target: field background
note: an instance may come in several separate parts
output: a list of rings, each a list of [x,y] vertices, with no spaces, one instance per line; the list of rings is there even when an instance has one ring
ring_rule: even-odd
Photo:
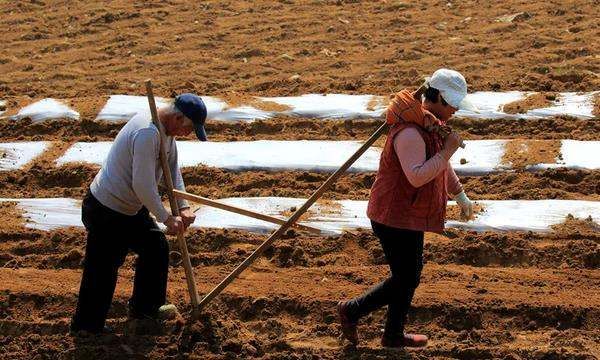
[[[43,97],[62,98],[82,113],[80,122],[62,120],[40,124],[15,123],[7,119],[0,120],[0,141],[53,140],[53,147],[23,170],[0,173],[0,197],[82,197],[98,168],[84,165],[54,166],[53,162],[74,142],[111,140],[121,126],[93,121],[110,94],[144,95],[143,80],[152,78],[157,96],[169,97],[183,91],[218,96],[233,102],[252,96],[289,96],[314,92],[387,95],[408,86],[418,86],[423,78],[442,65],[464,73],[471,91],[599,91],[600,1],[354,1],[119,1],[0,1],[0,99],[7,100],[8,113]],[[152,358],[371,359],[397,358],[420,359],[600,359],[600,234],[597,224],[571,219],[551,233],[478,233],[450,230],[445,236],[427,235],[425,252],[426,266],[407,329],[428,334],[432,340],[426,349],[396,353],[380,349],[379,338],[384,311],[378,312],[361,322],[361,346],[355,350],[342,345],[334,308],[337,301],[361,293],[388,273],[378,241],[369,231],[357,231],[334,239],[290,232],[215,301],[199,322],[173,326],[172,332],[156,336],[127,336],[126,303],[131,287],[134,258],[129,258],[122,271],[109,323],[117,329],[117,335],[77,340],[68,335],[69,319],[75,307],[86,233],[78,228],[47,232],[25,229],[14,204],[0,206],[0,358],[14,359],[95,358]],[[555,169],[535,173],[520,171],[461,179],[472,199],[600,199],[600,171]],[[327,174],[300,172],[233,172],[199,167],[183,170],[188,191],[213,198],[237,196],[283,196],[308,197],[326,179]],[[366,139],[380,124],[374,120],[331,121],[283,118],[244,124],[209,123],[207,129],[212,141],[275,139]],[[228,230],[197,230],[187,236],[200,292],[206,292],[265,239],[264,235]],[[453,124],[467,140],[500,138],[600,140],[599,121],[563,117],[540,120],[456,120]],[[347,175],[324,197],[328,199],[367,199],[374,176],[373,172]],[[170,276],[169,299],[184,311],[189,310],[183,270],[174,256]]]

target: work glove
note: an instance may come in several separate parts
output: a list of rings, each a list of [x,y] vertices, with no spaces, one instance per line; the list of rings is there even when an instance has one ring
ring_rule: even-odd
[[[473,209],[473,204],[467,196],[465,192],[463,191],[456,195],[455,195],[453,199],[454,199],[461,210],[461,217],[463,220],[467,220],[467,221],[472,219],[474,214]]]

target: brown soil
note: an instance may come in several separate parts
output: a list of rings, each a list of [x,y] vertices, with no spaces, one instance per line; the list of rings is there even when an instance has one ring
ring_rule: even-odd
[[[494,139],[503,138],[512,139],[517,138],[540,139],[564,139],[587,140],[600,140],[600,136],[596,131],[600,130],[600,122],[587,120],[578,120],[566,116],[553,119],[546,119],[515,121],[513,120],[509,121],[500,119],[480,121],[469,119],[450,119],[450,125],[466,139]]]
[[[319,206],[319,212],[315,212],[314,208],[310,208],[302,215],[301,215],[298,221],[309,221],[313,220],[318,216],[328,216],[341,215],[342,207],[340,203],[330,200],[324,199],[319,199],[315,205]],[[294,206],[281,212],[280,216],[281,215],[286,218],[292,217],[290,216],[297,211],[298,207]]]
[[[4,112],[1,117],[7,117],[11,116],[16,115],[21,108],[42,99],[43,98],[32,98],[26,95],[19,94],[19,95],[4,98],[6,102]]]
[[[120,0],[109,3],[83,2],[77,4],[4,2],[0,9],[6,16],[1,20],[5,50],[0,57],[1,91],[8,97],[26,94],[33,97],[75,98],[82,95],[143,94],[143,79],[153,78],[158,96],[169,96],[180,91],[193,91],[204,94],[221,95],[231,91],[273,96],[321,92],[391,93],[406,85],[416,85],[435,68],[445,65],[464,72],[472,90],[504,90],[561,91],[598,89],[600,82],[594,73],[598,66],[597,51],[592,45],[595,38],[596,4],[588,2],[557,4],[544,2],[526,3],[512,1],[498,6],[480,7],[474,2],[424,4],[364,2],[311,2],[275,3],[271,2],[191,4],[187,2],[140,4]],[[526,11],[528,18],[500,24],[496,18]],[[289,79],[299,73],[300,79]]]
[[[76,121],[65,119],[39,122],[33,123],[28,119],[24,119],[20,121],[13,121],[5,119],[0,121],[0,136],[3,141],[86,141],[92,141],[113,140],[123,124],[110,124],[103,122],[99,122],[84,120]]]
[[[557,169],[552,169],[539,172],[524,172],[492,174],[474,177],[461,177],[461,181],[469,196],[474,199],[486,199],[490,200],[513,199],[531,200],[542,199],[573,199],[600,200],[600,173],[596,171]]]
[[[211,141],[276,140],[366,140],[381,124],[381,120],[330,120],[278,118],[264,121],[256,121],[252,123],[229,123],[209,121],[206,126]],[[465,140],[506,138],[600,140],[600,121],[578,120],[566,117],[551,119],[519,121],[498,119],[482,121],[456,118],[450,121],[453,129],[459,132]],[[0,140],[4,142],[11,141],[38,141],[42,140],[79,141],[112,141],[123,124],[114,124],[93,121],[94,116],[89,120],[83,119],[78,122],[67,120],[50,121],[33,124],[27,120],[16,122],[0,118]],[[195,140],[191,135],[180,139],[185,140]],[[375,145],[383,145],[384,138]]]
[[[530,110],[535,109],[551,106],[556,98],[556,93],[546,93],[540,92],[528,96],[524,99],[512,102],[503,106],[502,111],[506,113],[511,114],[525,113]]]
[[[520,171],[512,173],[502,173],[460,178],[470,198],[475,199],[501,200],[506,199],[573,199],[600,200],[600,171],[553,169],[537,172]],[[234,172],[204,167],[182,169],[188,192],[211,198],[267,196],[296,197],[309,197],[331,174],[299,171],[267,172],[263,171]],[[0,182],[3,186],[0,190],[0,197],[69,197],[82,198],[93,178],[98,170],[97,166],[78,164],[67,165],[58,168],[33,161],[29,170],[0,172]],[[344,199],[367,200],[376,173],[348,173],[338,180],[334,186],[323,195],[324,199]]]
[[[312,93],[389,94],[421,83],[423,77],[442,65],[464,72],[471,90],[521,90],[545,92],[598,90],[598,49],[592,45],[597,36],[595,2],[520,2],[512,0],[487,6],[474,2],[322,1],[284,0],[277,2],[158,2],[36,1],[0,2],[3,51],[0,55],[0,98],[7,100],[7,115],[32,102],[46,97],[64,99],[82,115],[79,122],[62,120],[35,124],[0,119],[0,140],[51,140],[61,142],[22,171],[0,172],[0,197],[82,197],[98,168],[81,164],[55,168],[52,162],[74,141],[112,140],[122,125],[93,122],[109,94],[144,95],[143,80],[153,78],[156,95],[170,97],[184,91],[246,101],[254,96],[285,96]],[[379,342],[385,311],[379,311],[360,322],[361,347],[353,350],[338,341],[340,331],[335,310],[336,301],[355,296],[390,275],[381,246],[370,230],[362,230],[336,237],[322,237],[291,231],[279,240],[209,306],[199,321],[192,321],[179,257],[172,253],[168,300],[178,305],[187,322],[154,336],[132,336],[126,323],[127,299],[131,291],[135,258],[129,257],[122,269],[109,321],[117,335],[86,338],[69,337],[67,328],[75,306],[85,247],[85,232],[81,229],[62,229],[46,232],[22,228],[14,203],[0,206],[0,349],[2,359],[173,358],[221,359],[242,358],[273,359],[600,359],[600,237],[597,225],[587,220],[568,219],[549,233],[477,233],[450,229],[443,235],[426,234],[424,252],[425,266],[406,330],[428,334],[432,342],[426,349],[395,352],[381,349]],[[471,199],[575,199],[600,200],[600,171],[554,169],[533,173],[521,171],[461,179]],[[330,174],[303,172],[232,172],[198,167],[182,171],[190,192],[213,198],[237,196],[310,196]],[[295,139],[364,140],[381,124],[381,120],[332,121],[280,118],[248,124],[208,122],[207,129],[212,141]],[[191,230],[186,237],[200,292],[204,294],[263,242],[266,236],[233,230]],[[600,122],[561,118],[522,121],[453,119],[450,124],[467,139],[557,139],[600,140]],[[367,199],[374,173],[347,174],[325,195],[325,199]],[[275,105],[262,103],[252,105],[268,111]]]
[[[228,93],[220,98],[228,104],[227,108],[234,108],[246,105],[247,106],[251,106],[257,109],[268,111],[274,111],[281,112],[291,110],[291,107],[273,102],[269,101],[262,100],[252,96],[235,92],[231,92],[233,93]]]
[[[30,167],[34,166],[46,168],[51,168],[55,165],[55,161],[67,151],[73,144],[73,142],[53,142],[50,147],[39,156],[30,162]]]
[[[553,231],[559,235],[564,237],[568,236],[585,237],[597,237],[600,233],[600,225],[595,222],[591,218],[583,219],[578,219],[569,214],[564,222],[558,225],[553,226]]]
[[[16,358],[43,345],[47,356],[84,356],[89,353],[104,358],[116,356],[125,349],[133,355],[157,358],[178,354],[198,358],[221,358],[233,353],[261,358],[288,357],[301,352],[319,358],[355,357],[366,354],[392,355],[378,347],[379,328],[385,312],[376,312],[370,321],[361,322],[361,348],[354,349],[341,346],[337,339],[339,332],[335,314],[336,300],[355,296],[386,276],[387,271],[377,239],[367,230],[338,238],[317,238],[294,235],[279,242],[222,294],[200,319],[154,337],[118,336],[81,339],[66,336],[69,318],[75,305],[84,242],[82,230],[62,230],[51,234],[29,230],[30,238],[2,242],[1,249],[12,256],[0,271],[2,301],[3,349],[8,358]],[[598,354],[597,340],[599,307],[595,291],[600,281],[596,270],[600,263],[599,238],[563,239],[559,235],[474,233],[451,230],[446,236],[427,235],[425,252],[426,265],[410,316],[410,330],[432,334],[435,345],[411,354],[428,358],[467,358],[476,349],[488,358],[506,357],[515,352],[532,355],[563,353],[567,357]],[[243,232],[207,230],[189,234],[187,238],[195,267],[199,291],[204,294],[264,238]],[[119,334],[127,333],[126,302],[131,290],[133,259],[129,257],[122,271],[109,321]],[[171,269],[168,298],[185,313],[189,309],[182,269],[177,265]],[[569,335],[570,342],[560,343],[554,339]],[[466,304],[477,304],[475,310]]]
[[[0,202],[0,219],[2,219],[2,226],[0,229],[0,233],[12,232],[16,230],[22,230],[23,221],[22,212],[17,206],[17,202]]]
[[[561,155],[560,151],[561,147],[561,142],[558,140],[522,140],[521,139],[507,142],[504,154],[501,163],[516,169],[521,169],[531,165],[547,163],[555,163],[556,159],[560,159]]]
[[[382,106],[383,106],[387,105],[388,101],[385,97],[379,96],[375,96],[368,102],[367,106],[367,110],[372,111]]]
[[[80,114],[80,119],[85,121],[86,120],[93,121],[102,109],[109,99],[109,95],[100,96],[90,97],[88,96],[75,98],[71,98],[69,102],[69,106]]]

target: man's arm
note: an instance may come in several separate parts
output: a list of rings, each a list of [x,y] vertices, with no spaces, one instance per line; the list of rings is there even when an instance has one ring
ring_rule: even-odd
[[[173,184],[174,188],[181,191],[185,191],[185,186],[178,163],[178,153],[175,139],[172,139],[168,159],[170,169],[172,176]],[[177,201],[179,209],[189,208],[189,204],[185,199],[177,198]]]
[[[135,193],[140,201],[156,218],[159,222],[164,223],[170,215],[163,205],[159,195],[156,180],[156,167],[159,160],[159,144],[158,133],[151,129],[141,129],[134,135],[133,142],[132,186]]]
[[[175,139],[172,137],[168,161],[173,180],[173,184],[174,188],[185,192],[185,186],[178,163],[178,153]],[[184,228],[187,229],[190,225],[194,223],[196,216],[191,210],[188,203],[185,199],[177,198],[176,201],[180,211],[180,215],[184,224]]]

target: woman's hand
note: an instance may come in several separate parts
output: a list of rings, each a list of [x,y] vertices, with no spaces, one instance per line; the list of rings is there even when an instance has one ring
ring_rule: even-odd
[[[462,219],[467,221],[472,219],[474,214],[473,208],[473,204],[467,196],[465,192],[463,191],[458,194],[454,196],[454,199],[457,203],[461,210],[461,217]]]
[[[461,136],[456,132],[452,131],[445,138],[442,150],[440,152],[448,161],[460,146],[462,142]]]

